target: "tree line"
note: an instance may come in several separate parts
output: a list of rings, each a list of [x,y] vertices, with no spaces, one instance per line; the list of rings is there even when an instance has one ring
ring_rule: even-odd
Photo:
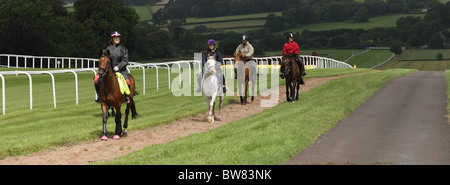
[[[168,58],[180,56],[192,56],[192,52],[199,52],[207,48],[206,41],[212,38],[219,42],[219,50],[226,55],[231,55],[240,42],[242,34],[233,32],[219,32],[209,33],[206,27],[187,30],[182,27],[183,21],[179,19],[172,20],[167,26],[167,31],[163,30],[158,26],[139,21],[139,17],[133,8],[127,7],[122,0],[75,0],[74,5],[74,12],[68,12],[63,6],[63,0],[1,0],[0,5],[0,53],[49,56],[64,56],[97,58],[99,51],[107,45],[110,33],[116,30],[123,34],[122,41],[129,50],[131,60],[148,60],[158,58]],[[394,44],[402,46],[418,47],[428,45],[433,48],[443,48],[443,42],[442,35],[450,37],[448,30],[450,26],[450,2],[443,4],[436,0],[416,1],[420,5],[410,5],[410,7],[422,7],[426,1],[429,10],[424,18],[412,17],[399,18],[395,27],[387,28],[376,28],[367,30],[359,29],[343,29],[323,31],[310,31],[306,30],[301,33],[293,33],[302,48],[364,48],[368,46],[389,46]],[[281,49],[286,40],[286,36],[274,33],[271,29],[263,28],[245,32],[254,47],[256,55],[263,55],[265,51],[276,51]],[[320,1],[301,1],[301,6],[290,5],[282,13],[283,20],[291,20],[287,17],[293,7],[305,11],[309,10],[320,11],[315,8],[306,8],[310,6],[319,6]],[[199,6],[203,6],[203,3],[215,4],[215,0],[205,1],[196,0]],[[194,0],[170,1],[168,7],[178,2],[194,2]],[[380,2],[377,0],[365,0],[365,4],[372,2]],[[316,17],[317,12],[309,16],[312,20]],[[372,15],[373,10],[367,6],[367,11]],[[414,2],[416,0],[406,0],[402,3]],[[350,1],[343,0],[338,2],[351,3]],[[318,16],[325,20],[326,15]],[[240,10],[244,12],[249,10],[242,8]],[[388,0],[382,3],[395,2]],[[253,2],[250,0],[238,2]],[[355,8],[352,12],[359,12]],[[268,4],[262,7],[269,8]],[[235,1],[222,1],[231,3]],[[354,15],[348,14],[347,18]],[[285,0],[277,0],[281,3]],[[273,2],[269,0],[264,2]]]

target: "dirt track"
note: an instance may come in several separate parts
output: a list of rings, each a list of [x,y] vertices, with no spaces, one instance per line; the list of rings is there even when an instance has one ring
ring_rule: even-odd
[[[232,122],[261,112],[266,108],[260,106],[261,96],[256,96],[254,102],[243,106],[237,102],[229,105],[223,108],[222,117],[222,121],[217,121],[214,123],[208,123],[205,118],[206,113],[191,117],[185,118],[163,125],[154,127],[150,129],[141,131],[130,131],[127,137],[120,140],[112,140],[111,138],[107,141],[85,142],[61,147],[32,154],[26,156],[12,157],[8,157],[0,161],[0,165],[4,164],[25,165],[38,165],[42,164],[49,165],[86,165],[93,161],[110,160],[120,156],[124,155],[151,145],[165,143],[196,133],[204,132]],[[306,85],[300,87],[300,91],[305,92],[317,86],[340,77],[316,78],[305,80]],[[280,102],[285,102],[285,87],[280,85],[279,90]],[[247,114],[238,114],[244,110]],[[264,97],[265,100],[271,97]]]
[[[446,80],[443,72],[428,72],[420,71],[411,75],[396,79],[389,83],[350,115],[320,137],[310,146],[285,163],[289,165],[302,164],[426,164],[450,164],[450,128],[448,118]]]

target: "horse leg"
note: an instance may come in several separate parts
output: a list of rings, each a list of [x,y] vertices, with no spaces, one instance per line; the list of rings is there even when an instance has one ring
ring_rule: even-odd
[[[112,109],[111,107],[111,116],[115,116],[116,114],[113,107]]]
[[[256,83],[254,78],[252,81],[252,89],[251,100],[253,104],[255,92],[255,87]]]
[[[299,96],[299,92],[300,82],[298,82],[297,85],[296,100],[298,100]]]
[[[221,121],[221,110],[222,104],[224,97],[225,96],[220,96],[219,99],[220,99],[219,106],[219,112],[217,120],[220,121]]]
[[[290,86],[291,88],[290,95],[292,103],[294,103],[295,99],[295,91],[296,81],[294,80],[292,84]]]
[[[208,102],[209,107],[209,111],[208,122],[214,122],[214,117],[213,119],[212,115],[213,101],[212,103],[213,99],[212,98],[208,98],[209,100],[209,104]]]
[[[104,141],[108,140],[107,135],[107,127],[106,127],[108,116],[108,109],[106,103],[102,103],[101,106],[103,118],[102,122],[103,120],[103,137],[102,135],[101,140],[106,140]]]
[[[244,94],[245,92],[244,99],[244,104],[245,106],[247,102],[248,90],[248,84],[249,80],[247,78],[245,81],[245,87]]]
[[[216,119],[215,112],[215,100],[212,107],[212,116],[214,120]]]
[[[121,105],[120,105],[116,107],[116,112],[115,121],[116,123],[115,134],[113,138],[113,139],[118,140],[120,139],[120,134],[122,133],[121,118]]]
[[[289,102],[290,101],[289,92],[290,87],[290,83],[287,79],[286,81],[286,96],[287,100],[285,101]]]
[[[121,134],[122,134],[122,137],[127,137],[127,133],[128,121],[128,117],[130,112],[131,106],[131,100],[129,104],[127,104],[127,107],[125,111],[125,116],[123,128],[124,128]]]

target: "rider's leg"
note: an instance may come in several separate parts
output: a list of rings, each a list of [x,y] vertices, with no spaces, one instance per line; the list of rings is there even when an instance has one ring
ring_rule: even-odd
[[[101,77],[100,79],[98,73],[94,78],[94,84],[96,92],[96,99],[94,100],[96,103],[100,103],[99,88],[99,86],[101,82]]]
[[[297,55],[296,60],[300,68],[302,75],[303,76],[307,75],[306,74],[304,63],[302,59],[298,56]]]
[[[129,78],[130,78],[129,74],[126,70],[125,72],[121,72],[124,77],[126,82],[129,89],[131,89],[130,86],[130,82]],[[130,101],[129,94],[124,93],[124,98],[123,102],[126,103],[130,103]]]
[[[198,73],[197,79],[198,83],[198,89],[195,91],[198,93],[202,92],[201,89],[201,84],[203,76],[203,68],[202,71],[199,75]]]
[[[225,77],[223,74],[223,93],[226,93],[226,86]]]

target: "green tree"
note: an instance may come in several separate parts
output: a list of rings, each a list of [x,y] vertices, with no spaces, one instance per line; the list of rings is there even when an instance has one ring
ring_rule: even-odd
[[[429,42],[430,49],[431,48],[436,49],[440,49],[444,48],[443,44],[443,40],[440,36],[440,33],[437,32],[433,34]]]
[[[70,30],[70,20],[60,2],[56,0],[42,1],[10,0],[0,1],[0,52],[3,53],[24,54],[33,55],[54,55],[59,56],[71,54],[71,43],[66,30]]]
[[[400,44],[396,42],[394,42],[391,46],[390,52],[391,51],[397,55],[400,55],[402,53],[402,49]]]
[[[355,22],[368,22],[369,18],[370,18],[369,15],[367,7],[364,6],[362,7],[356,12],[354,17],[353,20]]]
[[[109,39],[109,34],[113,31],[119,31],[122,35],[122,41],[127,47],[129,51],[131,51],[136,48],[133,47],[137,39],[134,31],[139,19],[138,15],[133,8],[124,6],[122,0],[77,0],[74,4],[75,11],[74,16],[76,20],[85,26],[85,32],[89,35],[94,35],[93,39],[86,42],[92,42],[87,45],[93,45],[95,48],[87,48],[89,53],[86,57],[98,57],[98,50],[105,47],[106,44]]]

